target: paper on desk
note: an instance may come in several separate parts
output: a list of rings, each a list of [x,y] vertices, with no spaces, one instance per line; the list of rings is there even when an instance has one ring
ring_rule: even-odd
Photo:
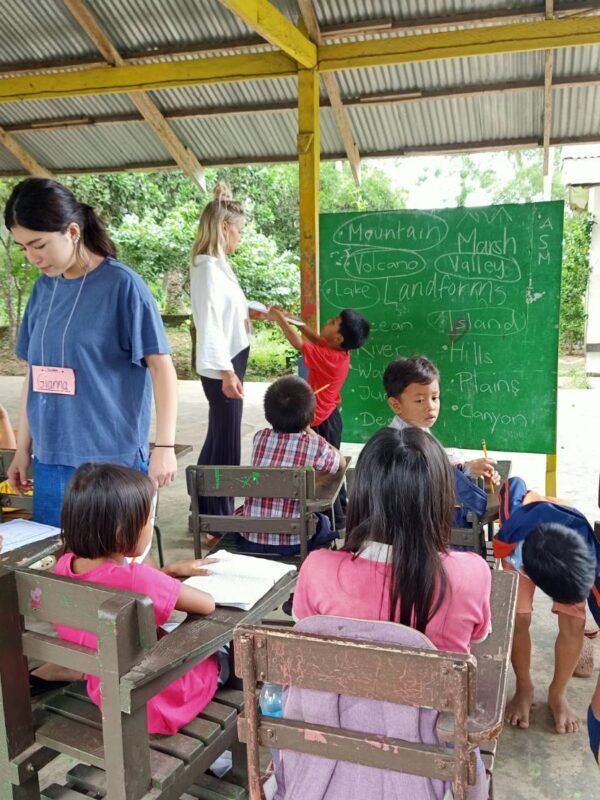
[[[184,583],[212,594],[217,605],[231,606],[249,611],[284,575],[296,572],[296,568],[292,565],[251,556],[231,553],[224,549],[210,555],[219,560],[210,566],[211,574],[206,576],[196,576],[186,579]]]
[[[33,522],[29,520],[15,519],[0,525],[0,535],[3,539],[1,553],[5,553],[30,544],[60,535],[60,528]]]
[[[268,311],[268,307],[260,301],[248,301],[248,308],[255,311],[266,314]],[[302,327],[306,325],[302,320],[292,317],[287,316],[286,319],[287,322],[294,325],[298,327]]]

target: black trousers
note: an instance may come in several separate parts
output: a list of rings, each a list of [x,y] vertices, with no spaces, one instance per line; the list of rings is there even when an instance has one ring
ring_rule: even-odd
[[[222,390],[222,381],[201,376],[202,387],[209,404],[208,429],[205,440],[198,459],[198,465],[240,465],[241,455],[241,424],[243,408],[243,400],[226,398]],[[234,497],[199,497],[199,513],[218,515],[231,515],[234,511]],[[234,370],[239,379],[243,382],[249,355],[249,348],[245,348],[232,359]]]
[[[339,408],[336,408],[331,415],[317,426],[313,426],[313,430],[321,436],[334,447],[339,450],[341,445],[343,425]],[[339,494],[334,504],[334,518],[331,522],[334,529],[338,531],[345,528],[346,518],[347,495],[345,486],[342,486]],[[331,513],[326,514],[331,518]]]

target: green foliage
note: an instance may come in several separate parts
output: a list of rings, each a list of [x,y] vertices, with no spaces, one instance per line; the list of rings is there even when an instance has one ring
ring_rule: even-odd
[[[246,377],[251,380],[260,380],[271,379],[295,370],[298,358],[298,353],[284,338],[279,328],[265,324],[255,325]]]
[[[166,313],[176,313],[186,305],[184,295],[188,283],[187,279],[191,252],[198,220],[198,210],[195,203],[188,202],[169,210],[161,219],[156,209],[150,209],[141,218],[134,214],[127,214],[119,226],[111,229],[111,235],[117,246],[119,258],[139,273],[149,285],[157,301]]]
[[[274,240],[257,231],[253,222],[245,225],[242,241],[236,253],[231,256],[231,261],[235,264],[236,272],[241,286],[248,299],[260,301],[267,305],[277,303],[294,312],[299,311],[300,278],[297,257],[287,249],[280,253]]]
[[[92,205],[110,227],[118,227],[127,213],[142,218],[152,209],[155,219],[160,222],[177,207],[189,203],[196,203],[196,215],[205,202],[196,186],[181,172],[156,172],[154,173],[123,173],[75,176],[65,176],[60,180],[73,191],[79,201]]]
[[[539,201],[544,200],[543,157],[543,152],[540,148],[535,150],[512,151],[507,154],[513,173],[507,182],[498,181],[493,196],[493,203],[497,204],[506,203],[521,203]],[[562,181],[561,168],[561,148],[553,148],[553,162],[551,200],[565,199],[565,188]]]
[[[583,348],[586,315],[585,310],[585,298],[590,272],[589,252],[594,218],[590,213],[565,216],[561,292],[560,327],[560,344],[562,352],[572,353]]]

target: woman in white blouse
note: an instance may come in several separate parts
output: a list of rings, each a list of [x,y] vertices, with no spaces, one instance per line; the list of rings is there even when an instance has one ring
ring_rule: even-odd
[[[215,188],[213,201],[206,206],[201,216],[192,256],[191,277],[191,291],[192,309],[197,338],[196,365],[209,406],[208,430],[198,461],[202,465],[239,465],[241,454],[241,422],[243,406],[243,380],[249,355],[250,327],[248,304],[227,256],[235,252],[240,242],[244,225],[244,214],[241,204],[233,200],[228,186],[220,181]],[[200,511],[209,514],[233,514],[233,498],[221,498],[200,498]],[[253,318],[265,319],[265,314],[249,311]]]

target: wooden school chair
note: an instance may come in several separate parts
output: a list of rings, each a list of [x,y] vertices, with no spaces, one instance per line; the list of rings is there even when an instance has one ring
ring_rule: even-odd
[[[205,656],[197,653],[197,641],[185,642],[185,637],[176,637],[173,642],[185,643],[186,647],[169,644],[169,653],[158,643],[152,602],[145,596],[33,571],[0,569],[0,604],[2,611],[0,638],[0,795],[17,800],[37,800],[41,797],[81,799],[74,786],[117,800],[176,800],[190,785],[204,782],[203,774],[219,755],[237,741],[236,719],[244,701],[241,692],[221,690],[203,712],[174,736],[151,736],[146,732],[146,701]],[[88,699],[84,683],[76,683],[48,696],[34,718],[28,684],[27,656],[100,676],[102,682],[103,712]],[[40,794],[38,771],[61,752],[85,762],[70,773],[69,789],[54,786]],[[32,619],[36,622],[62,624],[98,633],[97,651],[27,629]],[[155,665],[150,675],[147,664]]]
[[[234,631],[236,673],[242,677],[246,703],[244,715],[238,721],[240,740],[247,745],[250,800],[263,800],[264,778],[259,769],[259,747],[288,750],[329,759],[447,781],[453,784],[455,800],[466,800],[468,786],[476,781],[475,754],[468,737],[468,716],[475,709],[476,661],[472,655],[455,654],[379,642],[256,626],[241,625]],[[254,700],[257,684],[261,681],[337,694],[343,684],[343,695],[384,701],[410,707],[433,709],[453,716],[452,748],[440,744],[426,744],[358,730],[334,727],[286,718],[282,719],[260,715]],[[397,680],[382,679],[391,675],[399,676]]]
[[[516,574],[495,570],[492,574],[491,598],[492,624],[490,635],[482,642],[472,645],[470,655],[423,649],[252,625],[238,625],[234,638],[236,673],[242,677],[245,699],[245,711],[238,723],[240,738],[247,746],[250,800],[261,800],[261,783],[265,777],[259,773],[258,747],[291,750],[444,780],[454,783],[454,800],[466,798],[467,784],[473,782],[474,748],[479,748],[487,776],[489,799],[493,798],[492,777],[497,740],[503,728],[516,608],[517,585]],[[343,694],[438,710],[437,730],[440,746],[423,745],[337,728],[325,728],[293,720],[261,716],[253,699],[258,681],[337,693],[343,684]],[[388,675],[401,676],[395,681],[385,680]]]
[[[262,468],[247,466],[201,466],[191,465],[186,468],[187,488],[191,503],[190,526],[194,539],[195,558],[202,558],[202,534],[222,534],[218,547],[233,552],[239,552],[234,533],[256,533],[260,532],[290,534],[299,534],[301,538],[301,551],[299,557],[287,557],[285,561],[302,562],[308,553],[307,543],[317,527],[312,512],[316,500],[315,485],[315,471],[311,468]],[[209,496],[243,498],[295,498],[299,505],[299,516],[287,519],[249,517],[242,515],[208,515],[199,512],[199,497]]]

